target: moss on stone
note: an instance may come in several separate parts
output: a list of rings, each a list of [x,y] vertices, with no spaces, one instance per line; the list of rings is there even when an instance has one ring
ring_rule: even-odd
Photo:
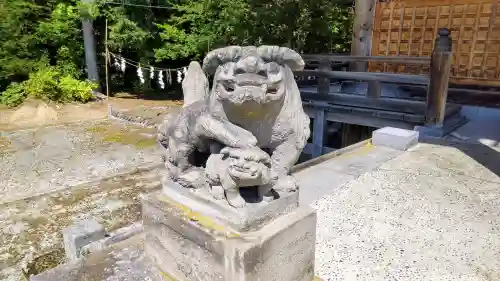
[[[9,140],[10,139],[4,136],[0,136],[0,152],[5,150],[9,149],[11,145],[11,141]]]
[[[64,249],[60,248],[48,253],[40,256],[36,258],[29,264],[27,266],[25,273],[26,276],[36,275],[53,268],[65,262],[65,256]]]
[[[87,131],[101,138],[103,142],[114,143],[118,143],[124,145],[131,145],[137,148],[145,148],[150,147],[156,144],[156,139],[153,137],[148,137],[144,134],[151,134],[151,129],[145,128],[138,128],[133,126],[124,128],[123,127],[119,127],[108,122],[102,122],[95,125],[88,128],[87,127]]]
[[[141,134],[133,134],[130,132],[120,131],[118,132],[109,132],[104,136],[103,141],[113,143],[119,143],[125,145],[132,145],[138,148],[145,148],[150,147],[156,144],[156,139],[152,138],[148,138],[140,135]]]

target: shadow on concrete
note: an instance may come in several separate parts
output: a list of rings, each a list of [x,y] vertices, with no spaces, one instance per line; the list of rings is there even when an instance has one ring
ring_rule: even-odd
[[[500,149],[496,150],[489,146],[479,143],[473,143],[460,141],[437,139],[424,139],[420,142],[427,143],[437,145],[446,146],[455,148],[459,150],[466,155],[470,157],[483,166],[488,169],[493,173],[500,177]]]
[[[480,117],[475,120],[471,120],[451,134],[448,139],[454,138],[459,139],[468,143],[480,143],[492,147],[496,147],[500,148],[500,112],[498,112],[499,116],[497,117]]]

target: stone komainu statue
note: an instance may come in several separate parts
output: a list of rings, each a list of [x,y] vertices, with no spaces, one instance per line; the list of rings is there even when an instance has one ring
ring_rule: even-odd
[[[289,192],[297,189],[297,185],[289,170],[297,161],[310,135],[309,120],[303,109],[299,90],[292,71],[304,69],[304,62],[300,55],[289,48],[274,46],[247,47],[231,46],[211,51],[204,59],[202,68],[196,61],[190,64],[183,85],[184,105],[178,114],[165,120],[159,129],[158,141],[165,147],[165,163],[170,179],[188,188],[210,188],[215,197],[226,197],[230,205],[239,208],[245,206],[245,200],[240,196],[239,188],[247,186],[257,187],[259,196],[266,201],[272,200],[281,190]],[[211,91],[206,74],[215,76]]]

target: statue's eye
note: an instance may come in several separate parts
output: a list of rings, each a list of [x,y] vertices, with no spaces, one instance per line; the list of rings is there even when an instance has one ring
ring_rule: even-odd
[[[280,66],[275,62],[271,62],[267,64],[268,66],[268,72],[274,74],[278,73],[280,70]]]

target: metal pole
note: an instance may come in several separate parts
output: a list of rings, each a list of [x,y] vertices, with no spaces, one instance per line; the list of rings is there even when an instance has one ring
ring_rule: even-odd
[[[99,83],[99,78],[96,57],[95,43],[93,31],[93,21],[86,19],[82,19],[82,25],[84,41],[85,55],[87,69],[88,79],[94,82]],[[84,3],[92,4],[96,0],[84,0]]]

